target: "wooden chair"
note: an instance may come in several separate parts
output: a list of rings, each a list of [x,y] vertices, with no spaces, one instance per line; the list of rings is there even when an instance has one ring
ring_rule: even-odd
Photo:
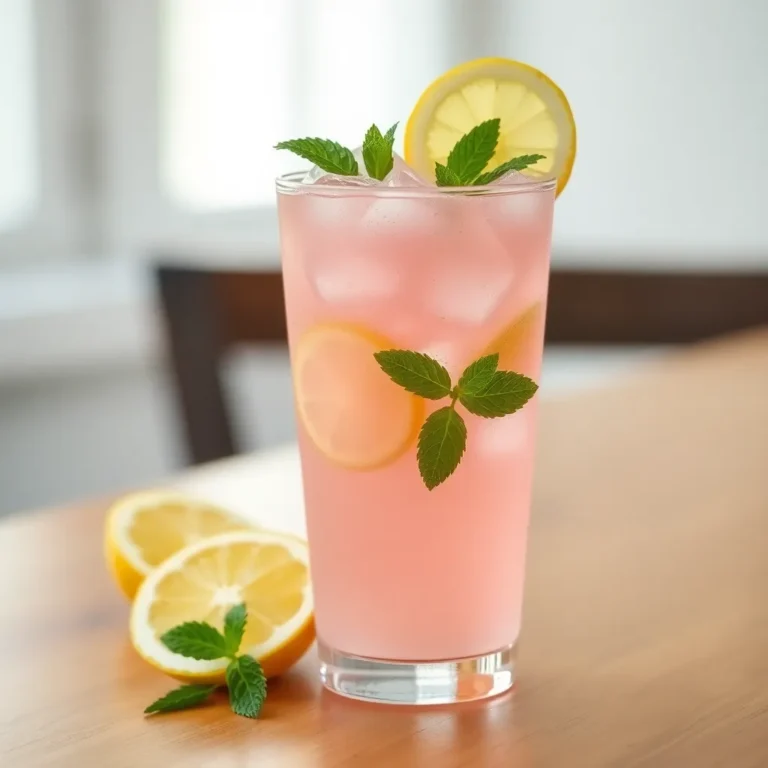
[[[768,323],[768,274],[710,274],[571,271],[554,271],[551,278],[546,337],[549,344],[666,344],[690,342],[730,331]],[[282,280],[279,272],[219,271],[160,265],[157,274],[171,362],[186,433],[189,457],[194,464],[226,457],[238,452],[218,370],[224,354],[236,343],[287,343]]]

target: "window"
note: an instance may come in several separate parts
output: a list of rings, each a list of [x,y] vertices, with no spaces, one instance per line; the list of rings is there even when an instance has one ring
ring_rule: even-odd
[[[443,11],[444,0],[368,0],[249,2],[238,0],[156,0],[139,24],[134,4],[115,5],[112,22],[114,68],[131,86],[114,96],[111,121],[120,137],[113,139],[121,149],[112,176],[113,196],[121,201],[113,224],[119,250],[136,253],[153,243],[193,242],[199,248],[246,245],[250,254],[261,246],[267,258],[276,258],[275,175],[297,166],[297,159],[271,149],[279,139],[310,134],[328,136],[356,147],[372,120],[388,125],[406,116],[423,86],[453,62],[448,53],[452,30]]]
[[[308,134],[332,137],[352,146],[359,145],[372,119],[385,126],[406,117],[424,85],[458,60],[478,53],[491,38],[501,42],[505,0],[485,0],[491,13],[479,17],[470,0],[139,0],[0,0],[0,260],[28,263],[65,258],[145,255],[156,249],[190,242],[209,253],[232,245],[277,258],[273,177],[297,165],[297,158],[271,149],[279,139]]]
[[[39,193],[38,182],[37,155],[33,137],[37,121],[34,96],[36,81],[34,58],[33,16],[29,0],[3,0],[3,23],[0,27],[0,168],[7,169],[0,176],[0,233],[20,227],[32,215]]]

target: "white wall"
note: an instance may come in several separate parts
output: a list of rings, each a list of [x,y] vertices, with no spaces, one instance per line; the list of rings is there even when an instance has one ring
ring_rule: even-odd
[[[510,43],[504,54],[527,61],[551,75],[563,88],[572,104],[579,132],[578,156],[572,181],[557,206],[555,244],[562,263],[575,250],[580,260],[599,261],[604,253],[629,261],[635,251],[655,265],[768,266],[768,43],[768,2],[761,0],[512,0]]]

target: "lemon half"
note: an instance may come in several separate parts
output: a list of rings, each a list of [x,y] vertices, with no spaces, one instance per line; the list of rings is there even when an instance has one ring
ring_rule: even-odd
[[[222,631],[225,613],[234,605],[245,602],[248,617],[240,653],[248,653],[260,662],[267,678],[282,674],[302,656],[314,640],[313,602],[309,578],[307,543],[291,535],[255,529],[225,533],[186,547],[165,561],[147,577],[139,589],[132,607],[130,625],[131,640],[138,653],[155,668],[182,681],[216,683],[223,682],[228,659],[210,661],[192,659],[172,652],[161,641],[161,636],[173,627],[188,621],[205,621]]]
[[[228,511],[203,501],[170,491],[147,491],[124,496],[116,502],[109,511],[105,531],[105,552],[107,563],[119,588],[129,599],[133,598],[141,583],[151,571],[167,558],[185,546],[205,538],[228,531],[252,527],[248,522]]]

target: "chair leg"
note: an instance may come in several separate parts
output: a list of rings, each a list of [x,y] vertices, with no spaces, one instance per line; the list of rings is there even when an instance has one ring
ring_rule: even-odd
[[[199,274],[171,268],[159,268],[157,275],[169,345],[169,352],[173,377],[178,391],[187,442],[189,463],[201,463],[231,456],[236,452],[229,415],[227,411],[223,389],[218,370],[220,346],[212,282]]]

